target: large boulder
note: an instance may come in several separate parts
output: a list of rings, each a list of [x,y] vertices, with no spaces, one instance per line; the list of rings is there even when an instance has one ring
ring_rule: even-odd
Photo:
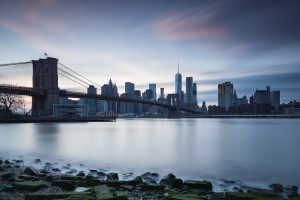
[[[118,173],[112,173],[114,172],[107,174],[107,180],[110,181],[115,181],[119,180],[119,178]]]
[[[53,181],[52,184],[53,186],[57,186],[63,189],[63,190],[70,191],[75,189],[75,181],[69,180],[61,180],[59,181]]]
[[[46,187],[46,184],[42,182],[38,181],[24,181],[22,182],[14,182],[13,185],[16,189],[23,190],[32,191],[36,191]]]
[[[187,180],[189,181],[185,181],[183,185],[186,186],[191,189],[195,189],[203,191],[212,191],[213,187],[212,188],[212,183],[208,181],[197,181]]]
[[[278,183],[275,183],[268,186],[275,192],[278,193],[282,193],[284,189],[283,185],[282,185]]]
[[[15,177],[15,174],[11,172],[3,172],[5,173],[0,173],[0,181],[3,180],[8,180]]]
[[[24,173],[32,176],[36,176],[37,174],[37,172],[31,167],[26,167],[24,171],[22,172]]]
[[[170,188],[182,188],[183,186],[183,181],[180,179],[176,178],[176,176],[171,173],[169,174],[162,179],[159,184]]]

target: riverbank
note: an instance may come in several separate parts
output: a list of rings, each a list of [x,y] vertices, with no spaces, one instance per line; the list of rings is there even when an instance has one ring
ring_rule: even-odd
[[[112,172],[90,169],[88,173],[74,169],[69,163],[59,169],[52,163],[44,163],[39,158],[34,161],[40,164],[41,168],[36,168],[25,165],[23,160],[9,160],[0,158],[0,200],[10,200],[14,199],[19,200],[60,199],[80,199],[84,200],[115,199],[151,199],[190,200],[197,199],[228,200],[232,199],[243,200],[248,200],[252,199],[257,200],[269,200],[274,199],[278,200],[289,199],[300,200],[297,186],[284,186],[278,183],[270,185],[270,189],[258,189],[250,188],[245,185],[241,186],[235,186],[228,190],[227,189],[222,192],[214,192],[213,183],[203,180],[183,180],[170,173],[162,178],[156,173],[147,172],[139,176],[133,177],[133,173],[124,174],[120,174]],[[233,181],[227,180],[223,180],[224,184],[228,186],[236,184]]]

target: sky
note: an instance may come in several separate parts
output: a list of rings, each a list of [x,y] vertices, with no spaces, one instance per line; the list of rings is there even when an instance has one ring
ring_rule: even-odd
[[[117,84],[120,93],[124,92],[125,81],[135,83],[135,89],[143,91],[148,88],[149,83],[157,83],[157,94],[162,86],[167,93],[175,93],[175,77],[179,61],[180,71],[183,77],[183,90],[185,90],[185,78],[192,76],[198,87],[198,101],[200,106],[204,100],[207,105],[217,104],[217,88],[218,84],[228,81],[232,82],[239,97],[253,95],[256,89],[264,89],[268,86],[281,92],[281,102],[286,103],[293,100],[300,101],[300,0],[253,0],[249,1],[233,0],[216,1],[212,0],[111,0],[107,1],[95,0],[9,0],[0,2],[0,64],[6,63],[36,60],[44,57],[44,51],[51,57],[57,58],[60,62],[100,85],[107,84],[110,78]]]

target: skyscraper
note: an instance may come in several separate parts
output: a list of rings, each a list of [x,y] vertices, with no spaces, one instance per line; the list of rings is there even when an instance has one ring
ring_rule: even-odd
[[[185,102],[188,106],[192,104],[193,102],[194,104],[193,99],[193,77],[186,77],[186,89],[185,98]]]
[[[87,99],[87,107],[88,107],[87,111],[88,116],[92,116],[96,114],[96,109],[97,103],[96,99]],[[87,93],[90,94],[96,95],[97,93],[96,89],[93,85],[89,85],[89,87],[87,89]]]
[[[175,93],[178,94],[179,94],[179,99],[183,99],[181,98],[182,84],[182,76],[179,72],[179,62],[178,65],[178,72],[175,76]]]
[[[219,84],[218,87],[218,106],[226,107],[226,110],[228,110],[229,106],[233,105],[233,84],[230,82],[224,82],[226,83]]]
[[[152,83],[150,83],[149,86],[149,90],[152,90],[153,94],[153,99],[151,100],[156,100],[157,98],[156,88],[156,84]]]
[[[197,83],[193,83],[193,92],[192,97],[193,95],[193,100],[192,100],[194,104],[195,104],[199,103],[197,101]]]
[[[134,84],[130,82],[125,82],[125,93],[130,93],[128,94],[134,95]]]

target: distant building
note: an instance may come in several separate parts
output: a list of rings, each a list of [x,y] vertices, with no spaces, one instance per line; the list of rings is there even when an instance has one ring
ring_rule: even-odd
[[[200,110],[202,113],[206,114],[208,111],[206,106],[206,102],[204,101],[203,100],[202,106]]]
[[[225,107],[227,111],[229,107],[229,106],[233,105],[233,84],[230,82],[224,82],[226,83],[219,84],[218,87],[218,106],[223,107]]]
[[[149,90],[152,90],[153,94],[151,101],[152,100],[156,100],[157,98],[156,88],[156,84],[152,83],[150,83],[149,86]]]
[[[119,96],[117,87],[115,83],[113,84],[111,79],[110,79],[108,84],[104,84],[101,88],[101,95],[114,96],[116,97]],[[104,100],[107,102],[108,106],[108,110],[109,112],[113,112],[117,113],[117,102],[115,102],[108,100]],[[100,105],[105,105],[105,103],[100,103]],[[100,112],[104,112],[106,111],[100,110]]]
[[[267,85],[266,90],[256,90],[253,97],[253,103],[263,103],[272,104],[274,106],[279,106],[280,104],[280,90],[277,90],[271,91],[270,86],[268,86]]]
[[[185,100],[185,104],[189,105],[188,106],[192,104],[193,102],[193,77],[186,77],[186,85]]]
[[[134,113],[134,103],[120,102],[119,105],[120,106],[119,111],[120,114],[133,113]],[[133,98],[133,95],[129,93],[124,93],[120,95],[120,97],[129,98]]]
[[[257,90],[257,88],[254,94],[254,103],[268,103],[266,104],[270,103],[270,87],[268,86],[267,85],[266,90]]]
[[[208,114],[211,115],[222,115],[226,114],[226,107],[224,107],[213,105],[213,106],[211,105],[209,106],[208,107]]]
[[[134,95],[134,84],[130,82],[125,82],[125,93],[128,93]]]
[[[238,98],[236,91],[234,89],[233,101],[233,105],[235,105],[248,104],[248,101],[247,96],[244,95],[242,98]]]
[[[182,95],[181,91],[182,93],[182,76],[179,72],[179,62],[178,65],[178,72],[175,76],[175,93],[179,94],[179,98],[180,100],[182,99],[181,95]]]
[[[160,88],[160,98],[165,98],[164,92],[164,88]]]
[[[193,96],[192,100],[193,104],[196,104],[196,106],[198,102],[197,101],[197,84],[195,83],[193,83],[193,91],[192,98]]]
[[[97,100],[95,99],[86,99],[87,109],[87,115],[90,116],[94,116],[96,113],[97,104]],[[90,85],[87,89],[87,93],[89,94],[96,95],[97,93],[97,89],[92,85]]]

